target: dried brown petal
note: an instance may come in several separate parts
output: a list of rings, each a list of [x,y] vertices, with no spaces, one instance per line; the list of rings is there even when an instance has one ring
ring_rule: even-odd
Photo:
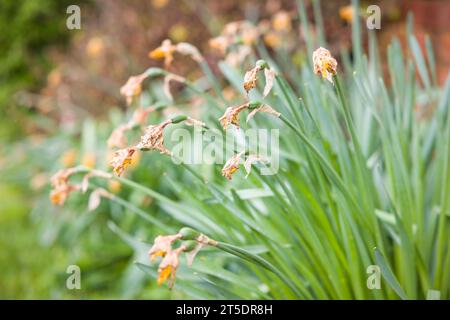
[[[122,149],[115,152],[113,158],[110,162],[110,164],[113,168],[114,173],[118,176],[122,174],[126,167],[130,165],[132,161],[132,158],[137,149],[134,148],[124,148],[126,149]]]
[[[225,164],[222,170],[222,176],[223,176],[229,180],[233,179],[232,178],[232,175],[239,169],[239,165],[241,160],[241,156],[245,153],[244,152],[240,152],[229,159]]]
[[[322,78],[326,79],[332,83],[334,82],[332,78],[337,72],[337,61],[332,57],[331,52],[326,49],[320,46],[313,54],[313,64],[315,73],[322,76]]]
[[[270,106],[266,104],[262,104],[261,106],[252,110],[248,115],[246,121],[247,123],[254,117],[256,113],[261,112],[270,114],[277,117],[280,117],[281,114],[275,110]]]
[[[240,112],[248,108],[249,104],[247,103],[245,104],[236,106],[228,107],[225,112],[223,116],[219,119],[219,121],[224,129],[225,130],[227,130],[228,126],[231,124],[235,125],[238,129],[239,127],[239,121],[238,116]]]
[[[171,155],[172,154],[164,145],[164,138],[163,131],[166,126],[173,122],[169,119],[158,125],[151,125],[147,127],[145,131],[143,136],[141,136],[141,140],[136,147],[142,150],[156,150],[163,154]]]

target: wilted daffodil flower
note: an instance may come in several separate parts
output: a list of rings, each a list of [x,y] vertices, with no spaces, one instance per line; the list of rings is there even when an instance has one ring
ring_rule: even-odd
[[[132,158],[136,151],[136,148],[132,147],[130,148],[121,149],[116,151],[115,151],[114,155],[111,161],[110,160],[110,164],[113,168],[114,173],[118,176],[119,176],[124,172],[125,168],[129,166],[132,162]]]
[[[222,176],[223,176],[229,180],[233,179],[232,178],[232,176],[239,168],[239,166],[241,162],[241,157],[246,153],[243,151],[237,154],[236,154],[227,161],[224,166],[222,170]],[[246,178],[250,173],[252,164],[256,162],[266,162],[268,161],[258,155],[252,154],[250,154],[245,156],[244,168],[247,173]]]
[[[183,252],[187,253],[187,261],[189,266],[191,266],[196,255],[200,250],[206,246],[211,245],[216,246],[217,242],[194,230],[189,228],[183,228],[176,234],[156,237],[153,245],[149,252],[150,259],[153,261],[158,257],[163,257],[158,268],[158,276],[157,283],[160,285],[169,279],[169,288],[173,287],[176,277],[176,273],[180,263],[179,258]],[[182,241],[181,245],[175,249],[172,248],[173,244],[178,240]]]
[[[227,130],[228,126],[231,124],[239,128],[239,120],[238,116],[242,111],[247,109],[251,111],[247,118],[247,122],[258,112],[268,113],[273,115],[279,117],[281,114],[268,105],[262,103],[258,101],[253,101],[241,105],[229,107],[226,110],[223,116],[218,119],[224,129]]]
[[[130,105],[131,104],[134,97],[139,95],[142,91],[142,82],[146,79],[148,75],[146,73],[142,73],[142,74],[135,76],[131,76],[126,83],[126,84],[121,87],[120,90],[121,95],[125,96],[128,105]]]
[[[266,97],[270,92],[273,86],[274,80],[276,75],[274,70],[270,69],[267,63],[263,59],[256,62],[255,67],[245,73],[244,77],[244,81],[243,86],[247,94],[252,89],[256,87],[257,75],[260,71],[264,70],[265,80],[265,85],[263,93],[263,97]]]
[[[79,185],[69,185],[69,180],[70,176],[78,172],[80,170],[77,168],[68,168],[60,170],[51,177],[50,182],[51,180],[52,189],[50,193],[50,199],[53,204],[58,205],[63,205],[71,192],[78,190],[81,188]]]
[[[314,51],[313,56],[313,64],[315,73],[322,76],[322,78],[326,79],[332,83],[333,81],[332,77],[337,74],[337,61],[332,57],[331,53],[326,48],[321,47]]]
[[[159,47],[153,50],[149,53],[149,57],[153,59],[164,59],[164,63],[166,67],[170,66],[174,59],[174,54],[175,52],[179,53],[183,55],[187,55],[197,62],[202,62],[204,59],[196,47],[188,43],[182,42],[177,44],[173,44],[170,39],[165,39]]]
[[[171,249],[172,243],[181,238],[183,234],[177,234],[173,235],[169,235],[163,236],[161,235],[156,237],[153,245],[149,251],[149,255],[152,262],[153,261],[158,257],[164,257]]]

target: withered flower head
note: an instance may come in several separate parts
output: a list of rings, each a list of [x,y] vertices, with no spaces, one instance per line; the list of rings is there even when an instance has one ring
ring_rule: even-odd
[[[239,128],[239,121],[238,116],[240,112],[248,108],[249,104],[250,103],[246,103],[241,105],[229,107],[226,110],[224,114],[220,119],[219,117],[219,121],[224,129],[225,130],[227,129],[230,124],[232,124]]]
[[[156,150],[163,154],[172,155],[171,151],[167,149],[164,145],[164,137],[163,133],[166,126],[172,123],[172,119],[169,119],[157,125],[151,125],[146,128],[143,137],[142,135],[140,141],[136,147],[141,150],[145,151],[150,150]]]
[[[264,70],[265,82],[266,82],[265,87],[263,92],[263,96],[266,97],[270,92],[273,86],[275,75],[275,71],[270,69],[266,62],[264,60],[260,60],[256,63],[255,67],[245,73],[243,86],[247,94],[252,89],[256,87],[256,81],[258,80],[257,75],[261,70]]]
[[[172,44],[172,43],[169,39],[165,39],[159,47],[153,50],[149,53],[149,57],[153,59],[163,59],[164,57],[164,63],[167,67],[168,66],[172,63],[173,59],[173,55],[176,50],[176,46]]]
[[[314,72],[317,74],[322,76],[322,78],[326,79],[332,83],[334,82],[332,78],[337,72],[337,61],[332,57],[331,52],[326,49],[320,46],[313,54],[313,58]]]
[[[58,186],[51,190],[50,197],[51,202],[56,205],[63,205],[70,194],[74,191],[79,190],[80,186],[76,185],[63,184]]]
[[[229,180],[233,179],[232,178],[232,175],[239,169],[239,165],[241,160],[241,156],[245,153],[244,152],[240,152],[232,157],[227,161],[222,169],[222,176],[223,176]]]
[[[246,178],[247,178],[251,171],[251,167],[253,163],[258,162],[267,162],[267,160],[262,157],[258,155],[257,155],[252,154],[248,155],[244,163],[244,167],[246,172],[247,172]]]
[[[127,101],[127,104],[130,105],[132,101],[133,97],[134,97],[140,94],[142,90],[142,83],[148,76],[148,74],[144,73],[141,74],[136,76],[131,76],[126,83],[126,84],[121,87],[120,90],[121,95],[125,96]]]
[[[174,242],[182,237],[182,235],[180,234],[177,234],[173,235],[168,235],[164,236],[160,235],[155,238],[153,246],[151,248],[148,253],[150,257],[151,261],[153,261],[158,257],[164,257],[170,250],[171,252],[171,246]]]
[[[191,44],[185,42],[181,42],[175,45],[168,39],[167,39],[162,42],[161,46],[153,50],[149,53],[149,57],[153,59],[160,59],[164,58],[164,63],[166,67],[170,66],[174,59],[174,53],[177,52],[183,55],[189,56],[197,62],[202,62],[204,59],[197,48]]]
[[[120,176],[123,172],[127,166],[128,166],[132,163],[132,159],[133,155],[136,151],[136,149],[132,147],[131,148],[127,148],[116,151],[115,152],[110,164],[113,168],[114,173],[118,176]]]
[[[50,199],[53,204],[58,205],[63,205],[70,193],[76,190],[80,189],[80,186],[76,185],[77,186],[69,185],[69,179],[71,175],[79,171],[79,168],[67,168],[60,170],[51,177],[50,182],[51,180],[52,189],[50,193]]]
[[[176,249],[168,251],[164,257],[158,269],[158,277],[157,282],[159,286],[164,282],[170,277],[169,288],[172,288],[175,282],[176,276],[176,272],[179,266],[179,256],[185,249],[184,245]]]

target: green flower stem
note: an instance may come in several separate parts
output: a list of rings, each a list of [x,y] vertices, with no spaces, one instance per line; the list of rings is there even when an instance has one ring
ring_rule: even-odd
[[[226,252],[248,261],[253,263],[268,270],[272,272],[280,278],[297,296],[301,296],[300,292],[286,276],[278,269],[266,260],[241,248],[227,243],[221,242],[217,242],[216,247]]]
[[[280,115],[280,119],[298,135],[306,145],[314,154],[318,158],[325,168],[328,173],[330,178],[337,184],[340,189],[348,198],[355,207],[360,211],[360,206],[352,195],[348,191],[344,183],[341,178],[331,165],[327,161],[321,153],[311,142],[305,135],[303,132],[302,132],[287,119],[284,115]]]

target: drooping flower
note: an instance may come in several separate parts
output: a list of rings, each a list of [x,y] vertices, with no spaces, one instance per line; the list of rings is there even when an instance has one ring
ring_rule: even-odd
[[[164,59],[164,63],[166,67],[170,65],[172,63],[173,59],[173,55],[176,49],[176,48],[169,39],[165,39],[160,46],[150,52],[149,53],[149,57],[153,59]]]
[[[70,176],[74,174],[80,170],[77,168],[68,168],[60,170],[51,177],[50,182],[51,180],[52,189],[50,193],[50,199],[53,204],[58,205],[63,205],[70,194],[74,191],[80,189],[80,185],[72,185],[68,184]]]
[[[177,44],[173,44],[170,39],[165,39],[159,47],[153,50],[149,53],[149,57],[153,59],[164,59],[164,63],[166,67],[170,66],[174,59],[174,53],[177,52],[183,55],[189,56],[197,62],[202,62],[204,59],[197,48],[190,44],[185,42],[181,42]]]
[[[171,247],[174,242],[182,237],[182,235],[178,233],[179,234],[172,235],[158,236],[155,238],[153,246],[151,248],[148,253],[150,257],[151,261],[153,261],[158,257],[164,257],[170,250],[171,252]]]
[[[136,149],[132,147],[130,148],[121,149],[117,151],[116,150],[110,163],[110,164],[113,168],[114,173],[118,176],[119,176],[124,172],[125,168],[131,164],[133,155],[136,151]]]
[[[263,97],[266,97],[270,92],[273,86],[274,80],[276,74],[274,70],[270,69],[266,62],[262,60],[260,60],[256,63],[255,67],[245,73],[243,85],[245,92],[246,90],[247,96],[249,91],[256,87],[256,83],[258,79],[257,75],[260,71],[264,70],[265,81],[265,85],[263,93]]]
[[[239,169],[239,165],[241,160],[241,156],[245,153],[243,152],[239,152],[241,153],[236,154],[227,161],[222,169],[222,176],[223,176],[229,180],[233,179],[232,178],[232,175]]]
[[[332,78],[337,72],[337,61],[332,57],[331,53],[326,48],[321,47],[314,51],[313,56],[313,64],[315,73],[322,76],[322,78],[326,79],[332,83],[334,82]]]
[[[157,282],[159,286],[166,281],[170,276],[169,284],[169,288],[172,288],[175,282],[176,278],[176,273],[179,266],[179,256],[186,248],[184,245],[174,250],[170,250],[164,257],[158,269],[158,277]]]
[[[131,76],[126,83],[126,84],[121,87],[120,90],[121,95],[125,96],[128,105],[130,105],[134,97],[139,95],[142,91],[142,82],[148,77],[148,73],[142,73],[142,74],[135,76]]]
[[[220,119],[219,117],[219,121],[224,129],[225,130],[227,130],[228,126],[231,124],[235,125],[238,129],[239,127],[239,118],[238,120],[239,113],[248,108],[249,104],[250,103],[245,103],[245,104],[229,107],[226,110],[224,114]]]
[[[55,188],[51,190],[50,197],[51,202],[56,205],[63,205],[70,194],[74,191],[79,190],[80,187],[77,185],[62,184],[64,185],[60,185]]]
[[[151,125],[146,128],[143,137],[142,135],[140,141],[136,147],[137,148],[144,151],[149,150],[156,150],[163,154],[172,155],[171,151],[167,149],[164,145],[164,137],[163,132],[165,127],[172,123],[172,119],[169,119],[157,125]]]

